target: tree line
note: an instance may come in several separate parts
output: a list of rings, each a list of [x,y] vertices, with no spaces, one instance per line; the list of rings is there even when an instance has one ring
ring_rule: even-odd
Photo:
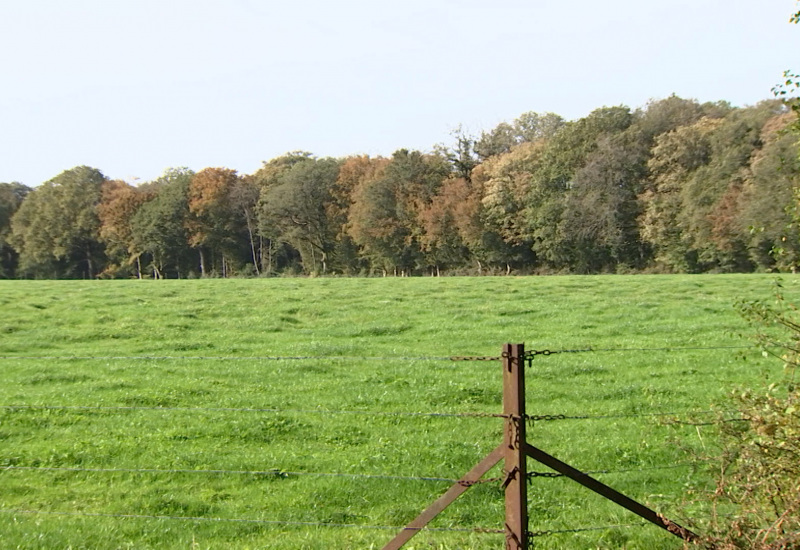
[[[476,136],[455,130],[452,143],[425,152],[401,149],[388,157],[319,158],[307,152],[293,152],[266,162],[254,174],[240,174],[229,168],[169,169],[159,179],[136,186],[107,178],[96,168],[77,166],[32,189],[18,183],[0,183],[0,278],[176,278],[199,276],[263,276],[279,274],[408,275],[432,274],[670,272],[792,271],[800,261],[800,237],[796,223],[800,185],[797,136],[789,131],[796,118],[784,101],[770,100],[739,109],[725,102],[702,103],[672,96],[633,110],[625,106],[603,107],[578,120],[567,121],[557,114],[529,112]]]

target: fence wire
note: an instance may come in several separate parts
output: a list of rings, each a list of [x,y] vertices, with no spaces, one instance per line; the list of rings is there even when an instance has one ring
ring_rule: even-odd
[[[701,460],[690,462],[685,462],[668,465],[652,466],[633,468],[610,469],[580,470],[585,474],[590,475],[609,474],[632,473],[643,473],[661,470],[678,469],[699,466],[712,460]],[[527,473],[528,478],[557,478],[568,477],[563,474],[555,472],[544,472],[532,471]]]
[[[653,352],[657,351],[664,352],[693,351],[735,350],[736,349],[750,349],[757,348],[760,346],[752,345],[703,346],[674,346],[629,348],[625,347],[615,348],[598,348],[590,347],[573,349],[551,350],[544,350],[544,353],[539,353],[533,352],[539,355],[547,355],[567,353],[615,352]]]
[[[192,516],[149,515],[141,514],[119,514],[92,512],[73,512],[15,509],[0,508],[0,513],[14,514],[51,515],[81,517],[101,517],[123,519],[172,520],[202,522],[221,522],[259,524],[279,526],[326,527],[383,530],[390,530],[399,531],[406,527],[395,526],[303,521],[291,521],[239,518],[228,518]],[[503,534],[504,530],[487,528],[427,527],[423,530],[437,532],[455,532],[485,534]]]
[[[529,531],[527,536],[532,538],[563,534],[570,534],[595,531],[607,530],[620,528],[641,527],[649,525],[645,523],[633,523],[631,524],[623,524],[600,526],[583,527],[566,529],[558,529],[535,531]]]
[[[369,361],[452,361],[452,356],[346,356],[340,355],[324,356],[183,356],[177,355],[149,356],[145,355],[131,356],[114,355],[104,356],[26,356],[0,355],[0,360],[57,360],[61,361],[82,360],[100,360],[115,361],[119,360],[140,361],[181,361],[185,360],[202,361],[313,361],[328,360]]]
[[[86,355],[0,355],[0,361],[15,360],[95,360],[166,361],[182,361],[186,360],[203,361],[306,361],[333,360],[370,361],[477,361],[500,361],[502,356],[378,356],[342,355],[311,355],[217,356],[145,355],[110,355],[106,356]],[[628,352],[667,352],[751,349],[759,348],[759,345],[729,345],[725,346],[678,346],[598,348],[589,346],[582,348],[529,351],[529,356],[562,354]]]
[[[321,477],[343,477],[347,478],[416,481],[457,483],[460,479],[431,476],[408,476],[381,474],[340,473],[324,472],[306,472],[277,469],[263,470],[235,470],[213,469],[168,469],[146,468],[97,468],[62,466],[28,466],[11,465],[7,466],[0,466],[0,471],[37,471],[109,473],[158,474],[190,474],[223,475],[271,476],[283,478],[304,476]]]
[[[507,418],[508,415],[496,413],[467,412],[463,413],[429,412],[423,412],[350,410],[300,409],[256,408],[197,407],[138,406],[70,405],[37,405],[20,404],[16,405],[0,405],[0,409],[11,410],[68,410],[79,411],[85,410],[114,411],[133,411],[140,410],[169,412],[173,411],[190,412],[248,412],[286,414],[340,415],[361,415],[377,417],[434,417],[457,418]]]
[[[567,420],[597,420],[612,419],[635,418],[645,418],[664,417],[672,419],[669,423],[674,424],[701,425],[709,425],[727,422],[744,421],[748,419],[742,418],[735,418],[723,419],[719,421],[702,423],[681,422],[676,418],[683,417],[690,417],[706,415],[731,414],[736,414],[736,411],[693,410],[685,410],[687,411],[671,412],[633,413],[627,413],[600,415],[569,415],[559,414],[537,415],[526,415],[525,419],[531,422]]]
[[[308,355],[280,356],[204,356],[154,355],[62,356],[54,355],[24,356],[0,355],[0,361],[30,360],[49,361],[315,361],[419,361],[442,362],[467,361],[499,361],[504,358],[497,356],[369,356],[347,355],[314,356]],[[427,412],[261,408],[209,407],[117,406],[105,405],[13,405],[0,405],[0,409],[11,411],[33,410],[112,411],[156,411],[262,413],[338,415],[361,415],[379,417],[509,418],[509,415],[471,412],[458,413],[444,412]],[[455,483],[460,480],[448,477],[345,473],[285,471],[280,469],[258,470],[123,468],[100,468],[11,465],[0,467],[0,471],[73,472],[103,473],[239,475],[284,477],[307,476]],[[0,508],[1,514],[36,514],[81,517],[103,517],[107,518],[242,523],[293,527],[327,527],[400,531],[406,527],[318,521],[289,521],[264,519],[104,513],[99,512],[30,510]],[[538,355],[548,356],[558,354],[668,352],[756,349],[757,345],[731,345],[727,346],[688,346],[596,348],[592,347],[565,349],[529,351],[524,358],[530,363]],[[524,419],[531,422],[568,420],[592,420],[659,417],[675,418],[727,413],[726,411],[689,410],[677,412],[662,412],[585,415],[552,414],[546,415],[527,415]],[[646,523],[627,524],[528,531],[530,538],[644,526]],[[586,474],[612,474],[673,469],[697,466],[697,461],[676,464],[633,468],[586,470]],[[425,527],[425,531],[494,534],[505,534],[503,529],[434,527]],[[553,472],[528,472],[528,478],[553,478],[566,476]],[[740,417],[706,423],[673,421],[677,424],[702,425],[747,420]],[[502,478],[483,479],[476,483],[493,483]]]
[[[71,466],[36,466],[6,465],[0,467],[0,471],[66,472],[89,473],[119,473],[142,474],[185,474],[270,476],[284,478],[308,476],[309,477],[340,477],[358,479],[437,482],[456,484],[462,480],[456,478],[433,476],[408,476],[388,474],[374,474],[294,471],[281,469],[257,470],[194,469],[132,468],[98,468]],[[583,473],[591,475],[600,474],[641,473],[661,470],[685,468],[699,465],[706,461],[695,461],[675,464],[634,468],[591,470],[584,470]],[[533,471],[527,473],[529,478],[554,478],[567,477],[562,474],[554,472],[541,472]],[[503,481],[503,478],[487,478],[471,482],[471,485],[489,484]]]
[[[508,414],[477,412],[417,412],[395,411],[304,409],[262,408],[208,407],[133,406],[97,405],[48,405],[10,404],[0,406],[0,410],[16,411],[35,410],[94,411],[147,411],[170,412],[208,412],[212,413],[221,412],[285,414],[318,415],[359,415],[377,417],[419,417],[442,418],[509,418]],[[727,422],[748,421],[744,418],[731,418],[713,422],[701,423],[677,420],[681,417],[690,418],[695,416],[734,413],[736,411],[685,410],[683,411],[640,413],[626,413],[602,415],[573,415],[559,414],[525,415],[525,420],[532,423],[566,420],[602,420],[609,419],[665,417],[671,419],[670,424],[703,425],[717,424]]]

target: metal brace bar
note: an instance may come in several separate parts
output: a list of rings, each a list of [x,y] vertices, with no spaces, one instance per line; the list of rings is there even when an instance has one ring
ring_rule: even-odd
[[[582,485],[632,512],[646,520],[678,537],[690,542],[699,539],[698,535],[661,515],[649,508],[606,485],[586,474],[539,449],[525,442],[523,446],[526,454],[532,458]]]
[[[384,546],[382,550],[398,550],[458,497],[466,491],[503,458],[505,453],[504,445],[502,443],[457,482],[443,495],[433,503],[402,530],[397,536]]]

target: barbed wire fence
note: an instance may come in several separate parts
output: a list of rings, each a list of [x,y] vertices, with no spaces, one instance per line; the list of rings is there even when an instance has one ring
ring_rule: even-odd
[[[485,418],[509,419],[507,414],[479,412],[340,410],[319,408],[201,407],[6,403],[0,405],[0,410],[10,413],[38,411],[148,411],[168,414],[179,412],[210,414],[228,413],[241,414],[352,415],[375,417],[444,418],[468,419]],[[302,471],[277,469],[255,470],[167,468],[97,468],[78,466],[47,466],[16,463],[0,453],[0,472],[26,471],[31,472],[78,472],[90,474],[126,473],[131,474],[245,476],[290,478],[295,477],[318,477],[458,484],[461,479],[432,475],[411,476],[363,473]],[[0,357],[0,362],[9,361],[279,361],[439,361],[455,362],[474,361],[500,361],[502,356],[367,356],[333,355],[257,356],[107,355],[5,355]],[[249,518],[235,518],[150,514],[8,508],[0,503],[0,514],[44,515],[72,517],[155,520],[244,524],[292,527],[315,527],[394,531],[402,530],[404,526],[321,521],[292,521]],[[660,419],[667,423],[696,426],[713,425],[723,422],[746,422],[736,412],[701,409],[686,409],[635,413],[587,414],[526,414],[522,420],[531,425],[542,422],[599,421],[614,419]],[[751,346],[691,346],[548,349],[529,352],[527,358],[529,367],[534,357],[560,354],[713,351],[755,349]],[[642,527],[649,524],[640,521],[635,523],[581,526],[571,528],[528,531],[528,538],[534,538],[598,531]],[[636,467],[584,470],[584,474],[609,475],[702,467],[702,460]],[[506,530],[490,527],[425,527],[432,533],[468,533],[492,535],[506,534]],[[566,477],[558,472],[531,471],[526,473],[526,480]],[[502,476],[470,482],[474,485],[503,483]],[[711,418],[706,423],[696,420],[705,417]]]

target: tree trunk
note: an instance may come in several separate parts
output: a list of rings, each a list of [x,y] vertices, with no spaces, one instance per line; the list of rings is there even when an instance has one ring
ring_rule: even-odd
[[[263,271],[265,267],[264,263],[265,259],[263,251],[264,245],[264,241],[263,236],[259,235],[259,253],[258,251],[260,267],[262,271]],[[260,275],[260,270],[259,273]]]
[[[200,265],[201,277],[205,277],[206,275],[205,256],[202,248],[199,248],[199,255]]]
[[[246,222],[251,250],[253,262],[254,267],[257,275],[260,275],[259,263],[257,259],[254,240],[253,236],[253,232],[251,226],[250,217],[246,208],[244,213],[245,213]]]
[[[91,252],[90,250],[87,254],[86,262],[87,264],[87,274],[89,279],[94,279],[94,274],[93,263],[91,257]]]

